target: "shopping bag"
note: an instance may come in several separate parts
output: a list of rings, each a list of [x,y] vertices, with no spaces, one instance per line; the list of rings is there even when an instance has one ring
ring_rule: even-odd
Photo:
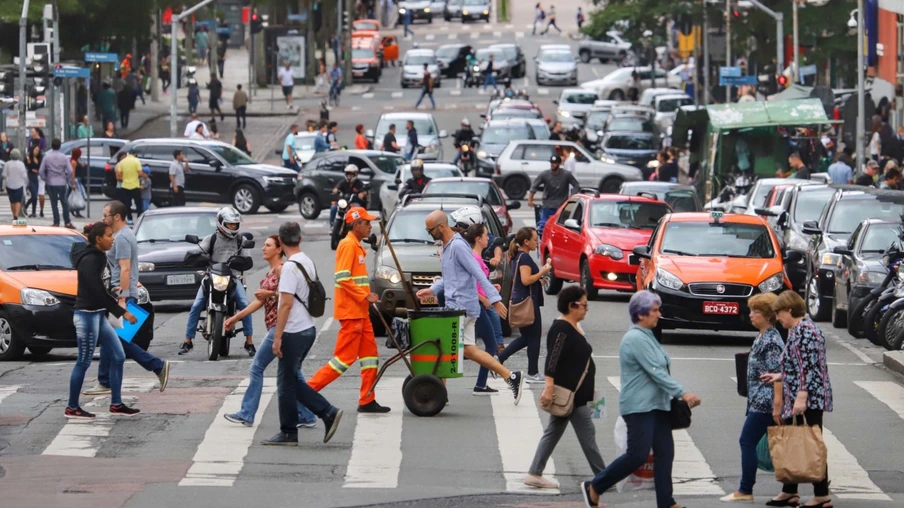
[[[69,194],[68,199],[68,206],[70,211],[80,211],[86,209],[86,201],[84,195],[82,194],[83,188],[80,182],[77,183],[77,189],[73,189]]]
[[[605,396],[601,396],[597,397],[595,393],[596,400],[590,403],[591,417],[594,419],[599,419],[606,418],[606,400]]]
[[[827,454],[827,449],[823,439],[821,429],[817,426],[809,426],[804,416],[802,425],[789,425],[773,426],[768,428],[769,449],[775,470],[776,479],[783,483],[797,484],[818,482],[826,478]]]
[[[391,328],[391,332],[404,350],[410,348],[411,341],[410,340],[409,323],[407,319],[395,317],[390,324]],[[395,349],[396,347],[391,338],[387,337],[384,347],[391,349]]]
[[[775,470],[769,448],[769,444],[768,435],[764,434],[757,446],[756,451],[757,451],[758,469],[771,473],[775,472]]]
[[[644,465],[639,468],[626,478],[618,483],[616,487],[618,492],[623,492],[641,490],[647,489],[651,490],[655,488],[654,477],[654,460],[652,452],[650,452]],[[617,455],[623,455],[627,450],[627,427],[623,418],[619,416],[616,422],[614,434]]]

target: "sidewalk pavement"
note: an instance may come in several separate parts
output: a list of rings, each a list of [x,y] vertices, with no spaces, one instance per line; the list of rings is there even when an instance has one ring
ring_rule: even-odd
[[[883,363],[885,367],[892,371],[896,372],[901,375],[904,375],[904,351],[891,351],[883,353]]]

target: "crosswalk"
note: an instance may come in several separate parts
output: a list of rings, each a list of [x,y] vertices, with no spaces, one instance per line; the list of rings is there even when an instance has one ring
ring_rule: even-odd
[[[350,450],[337,478],[337,487],[348,489],[400,489],[407,470],[429,456],[450,448],[464,450],[464,460],[474,451],[488,457],[495,469],[480,472],[488,490],[521,494],[559,494],[560,489],[538,490],[522,484],[547,420],[535,401],[540,390],[528,387],[518,406],[513,405],[504,380],[489,380],[500,393],[489,397],[470,397],[468,380],[449,380],[450,406],[433,419],[415,417],[404,408],[401,377],[385,377],[378,388],[380,402],[394,409],[387,415],[359,415],[349,410],[335,439]],[[223,416],[239,409],[249,379],[237,379],[210,414],[204,431],[194,437],[194,454],[178,487],[232,487],[241,479],[248,459],[277,417],[275,378],[266,377],[255,424],[249,428],[229,423]],[[693,427],[675,432],[674,489],[676,497],[716,497],[730,491],[739,472],[735,435],[727,443],[713,444],[713,430],[723,428],[727,419],[743,421],[743,398],[724,410],[707,405],[695,411]],[[857,424],[851,425],[840,415],[830,415],[823,435],[827,446],[832,495],[843,500],[893,502],[892,497],[878,485],[889,481],[866,450],[863,439],[882,439],[874,436],[862,436]],[[85,458],[110,457],[129,436],[116,428],[134,422],[104,413],[109,397],[97,397],[84,404],[99,416],[93,421],[45,420],[44,426],[58,426],[41,455]],[[892,381],[866,380],[839,382],[834,392],[855,398],[857,411],[900,431],[904,415],[904,387]],[[563,490],[572,491],[577,479],[590,474],[579,448],[566,436],[549,462],[543,476],[559,479]],[[141,408],[143,399],[157,388],[154,378],[129,377],[124,380],[124,400]],[[597,439],[608,463],[614,458],[610,439],[618,409],[612,408],[597,424]],[[0,415],[8,407],[26,407],[30,404],[9,405],[19,397],[31,397],[27,385],[0,386]],[[619,376],[600,376],[596,386],[614,402],[621,387]],[[306,454],[321,453],[320,432],[299,433]],[[326,393],[340,407],[353,404],[355,390]],[[722,457],[721,449],[730,448],[729,459]],[[143,413],[137,418],[155,418],[155,413]],[[899,442],[889,433],[891,449]],[[357,384],[357,379],[350,378],[346,389]],[[179,377],[175,376],[170,386],[180,385]],[[449,433],[447,425],[453,425],[457,430]],[[696,391],[706,400],[709,394]],[[166,393],[156,403],[166,400]]]

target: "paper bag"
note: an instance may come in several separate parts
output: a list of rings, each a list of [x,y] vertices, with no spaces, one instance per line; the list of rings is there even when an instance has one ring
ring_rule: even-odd
[[[768,428],[769,449],[775,470],[776,479],[781,482],[794,484],[811,483],[823,480],[826,476],[827,466],[827,449],[823,439],[821,429],[817,426],[807,425],[805,417],[802,425],[791,425],[773,426]]]

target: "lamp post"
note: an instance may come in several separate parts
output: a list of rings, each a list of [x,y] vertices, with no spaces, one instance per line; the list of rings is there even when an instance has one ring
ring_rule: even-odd
[[[863,0],[858,0],[858,9],[852,12],[849,20],[847,24],[850,29],[856,28],[857,32],[857,70],[858,108],[856,128],[856,170],[861,172],[864,162],[865,110],[864,48],[864,23],[862,14],[863,10]]]

